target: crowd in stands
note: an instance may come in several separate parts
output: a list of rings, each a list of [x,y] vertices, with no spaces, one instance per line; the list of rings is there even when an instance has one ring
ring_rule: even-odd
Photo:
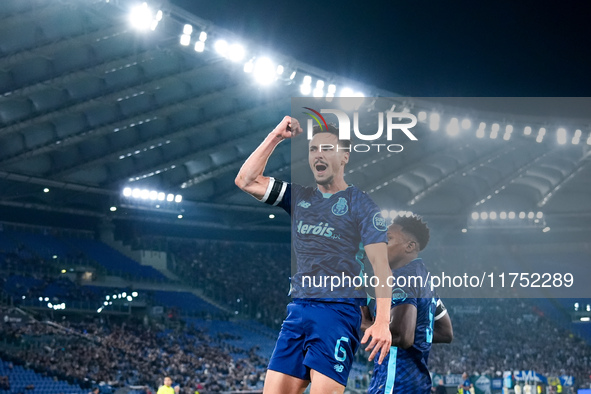
[[[141,322],[109,325],[96,321],[92,323],[66,325],[75,335],[64,336],[63,332],[47,326],[2,326],[2,337],[20,344],[25,337],[31,344],[46,341],[46,346],[23,348],[4,355],[38,370],[80,382],[101,381],[116,385],[133,384],[157,386],[164,375],[169,375],[184,389],[207,391],[255,387],[262,382],[266,361],[254,352],[232,347],[228,342],[236,339],[236,333],[216,332],[214,337],[193,326],[175,331],[165,331],[164,327],[145,327]],[[591,346],[542,312],[535,300],[494,298],[486,299],[459,299],[445,298],[454,328],[454,341],[448,345],[434,345],[429,360],[430,369],[439,374],[468,372],[496,376],[506,370],[532,370],[547,376],[574,375],[578,385],[588,383],[591,370]],[[200,289],[209,297],[241,317],[250,316],[277,330],[285,316],[289,287],[291,253],[289,245],[177,239],[167,241],[166,249],[173,256],[171,269],[188,284]],[[64,289],[60,297],[103,300],[95,292],[62,278],[43,276],[33,278],[22,275],[0,277],[0,286],[14,296],[36,297],[56,288]],[[425,259],[427,266],[435,272],[440,272],[455,261],[487,261],[485,253],[435,249]],[[43,264],[32,256],[4,253],[2,263],[5,268],[26,258],[32,264]],[[503,260],[504,252],[500,251],[488,259]],[[178,316],[187,315],[187,311],[179,310]],[[361,351],[357,361],[365,360]],[[58,356],[63,362],[55,363]]]
[[[79,384],[86,387],[102,382],[114,387],[129,385],[158,387],[164,376],[170,376],[176,384],[180,385],[182,393],[192,393],[196,390],[213,392],[261,387],[266,361],[251,351],[231,347],[219,337],[213,337],[190,326],[175,330],[168,329],[158,324],[147,326],[143,323],[130,321],[108,324],[101,320],[91,322],[77,323],[62,323],[62,328],[41,323],[23,325],[3,324],[0,328],[0,333],[11,351],[2,350],[1,359],[13,361],[40,372]],[[242,354],[241,358],[233,358],[230,354]],[[39,343],[38,338],[46,338]]]
[[[546,376],[574,375],[578,383],[589,382],[589,374],[591,370],[591,348],[589,344],[562,327],[558,326],[538,308],[536,300],[531,299],[452,299],[445,302],[453,322],[455,340],[450,344],[433,346],[429,361],[430,370],[441,374],[466,372],[477,374],[487,374],[491,376],[498,376],[499,372],[518,370],[533,370]]]
[[[203,290],[207,296],[211,297],[233,311],[245,314],[278,329],[286,313],[286,306],[290,300],[288,296],[291,265],[290,246],[285,244],[258,244],[237,242],[192,240],[190,241],[171,241],[168,248],[175,256],[176,266],[172,268],[178,276],[185,279],[187,283]]]

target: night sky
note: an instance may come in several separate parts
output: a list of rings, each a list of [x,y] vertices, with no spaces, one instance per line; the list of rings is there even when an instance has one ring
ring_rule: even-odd
[[[552,1],[428,1],[418,0],[373,2],[369,1],[309,1],[179,0],[171,2],[238,35],[254,40],[264,46],[330,72],[406,96],[517,96],[591,96],[591,28],[591,5],[584,1],[562,2]]]

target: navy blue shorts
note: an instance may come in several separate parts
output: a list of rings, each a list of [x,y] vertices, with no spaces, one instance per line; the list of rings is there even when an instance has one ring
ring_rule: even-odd
[[[310,380],[310,370],[312,369],[346,386],[354,355],[359,346],[360,338],[361,311],[359,307],[351,304],[331,302],[322,302],[306,300],[295,300],[287,306],[288,315],[283,323],[268,369],[289,375],[304,380]]]

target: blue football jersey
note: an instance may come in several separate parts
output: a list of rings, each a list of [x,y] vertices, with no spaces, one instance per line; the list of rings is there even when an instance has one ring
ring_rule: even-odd
[[[348,302],[360,305],[365,304],[366,296],[361,277],[364,267],[359,255],[362,251],[361,245],[387,242],[387,225],[377,206],[366,193],[353,186],[333,194],[324,194],[314,187],[305,187],[272,179],[262,201],[274,205],[280,206],[292,216],[292,246],[295,254],[296,268],[291,279],[291,295],[295,298],[311,298],[326,301]]]
[[[377,363],[378,356],[376,356],[374,364],[374,372],[368,392],[372,394],[411,393],[430,393],[432,384],[427,364],[432,342],[437,298],[427,282],[430,278],[422,259],[417,258],[405,266],[392,271],[392,275],[396,278],[397,285],[401,284],[402,277],[406,282],[406,286],[393,286],[392,307],[405,304],[413,304],[417,310],[417,318],[413,345],[407,349],[398,348],[393,346],[381,365]],[[421,277],[421,280],[411,279]]]

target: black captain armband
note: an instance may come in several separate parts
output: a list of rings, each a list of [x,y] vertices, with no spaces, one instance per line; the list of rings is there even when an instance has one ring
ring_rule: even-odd
[[[447,315],[447,310],[440,298],[437,302],[434,320],[436,321],[440,319],[445,316],[446,313]]]
[[[283,181],[277,180],[271,177],[269,180],[269,184],[264,195],[260,201],[265,203],[271,205],[275,206],[279,204],[283,198],[284,195],[287,188],[288,183]]]

